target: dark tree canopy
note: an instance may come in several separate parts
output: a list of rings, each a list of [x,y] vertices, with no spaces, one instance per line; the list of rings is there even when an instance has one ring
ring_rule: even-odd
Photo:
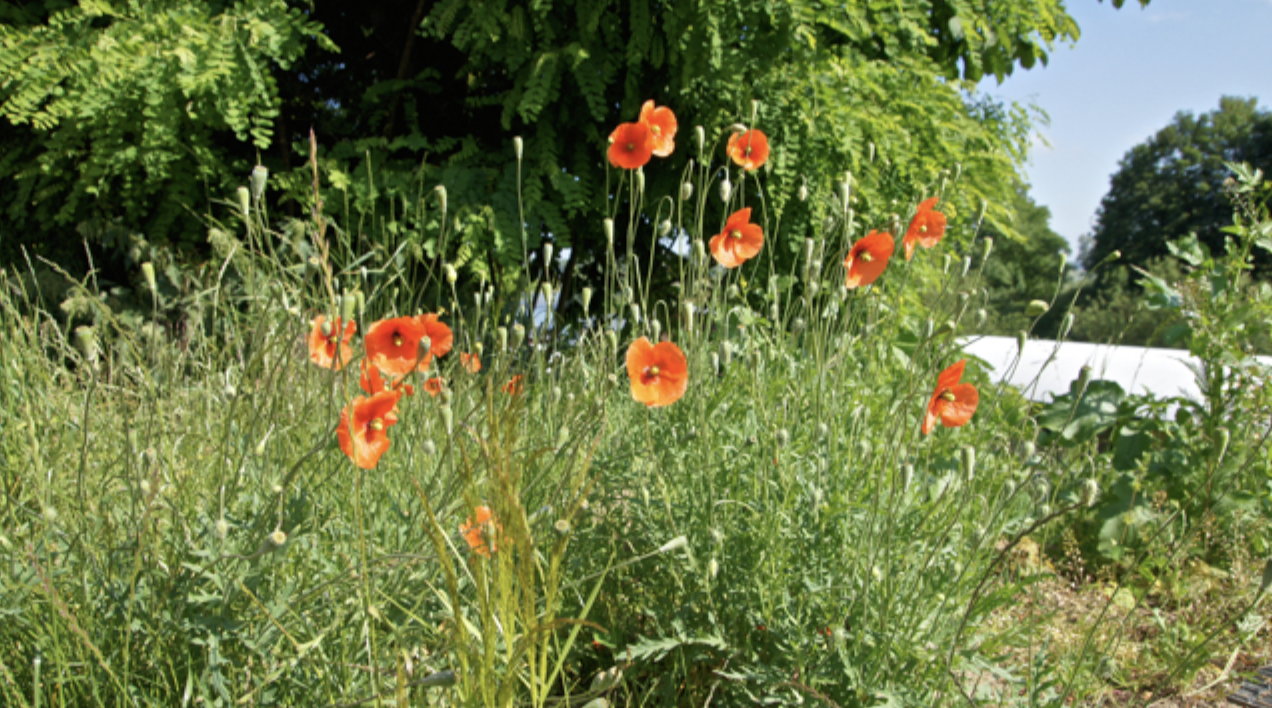
[[[1224,235],[1219,229],[1232,223],[1233,209],[1222,187],[1230,173],[1224,163],[1246,162],[1266,170],[1272,167],[1272,112],[1258,108],[1256,99],[1223,97],[1217,110],[1195,116],[1188,112],[1179,112],[1170,124],[1123,156],[1098,211],[1095,228],[1084,245],[1082,263],[1090,269],[1115,250],[1121,250],[1123,262],[1144,266],[1155,258],[1168,255],[1167,242],[1193,233],[1214,252],[1222,252]],[[1272,262],[1265,252],[1256,253],[1256,267],[1265,277]]]

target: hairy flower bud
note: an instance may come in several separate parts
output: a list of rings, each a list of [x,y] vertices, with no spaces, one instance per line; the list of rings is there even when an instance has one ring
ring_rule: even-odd
[[[982,241],[982,260],[985,261],[989,258],[994,246],[994,238],[986,236]]]
[[[974,447],[970,446],[964,446],[961,450],[960,462],[966,480],[969,482],[974,479],[976,464],[976,451]]]
[[[1089,508],[1094,506],[1098,498],[1100,491],[1099,484],[1093,479],[1089,478],[1083,481],[1080,491],[1080,501],[1082,505]]]
[[[692,197],[693,191],[693,184],[686,182],[680,186],[680,200],[687,201]]]
[[[447,191],[444,185],[439,184],[434,189],[438,199],[440,209],[444,214],[447,210]]]
[[[157,288],[155,270],[153,264],[150,262],[145,262],[141,264],[142,275],[149,289],[152,293],[157,292]]]
[[[591,301],[593,296],[593,289],[590,287],[584,287],[581,291],[581,297],[583,310],[585,314],[589,310]]]
[[[518,161],[522,161],[524,145],[521,136],[515,136],[513,139],[513,145],[515,157]]]
[[[1042,300],[1032,300],[1027,304],[1025,311],[1025,316],[1032,318],[1037,318],[1049,311],[1050,305],[1046,302]]]
[[[612,219],[607,218],[603,220],[603,230],[608,245],[612,247],[614,242],[614,223]]]
[[[719,185],[719,194],[721,201],[727,203],[732,193],[732,184],[726,171],[724,178]]]
[[[246,219],[250,216],[251,200],[249,187],[241,186],[237,188],[236,193],[243,218]]]
[[[254,201],[259,201],[263,194],[266,184],[269,172],[267,168],[261,165],[257,165],[252,168],[250,179],[251,196]]]
[[[511,346],[514,350],[519,348],[524,340],[526,332],[524,325],[518,322],[513,325]]]

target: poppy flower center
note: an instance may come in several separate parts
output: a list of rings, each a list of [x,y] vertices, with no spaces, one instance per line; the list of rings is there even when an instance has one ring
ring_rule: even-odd
[[[400,334],[395,334],[392,341],[395,347],[401,347],[403,343],[403,339]]]
[[[939,397],[943,400],[947,402],[953,402],[956,400],[956,396],[952,392],[947,390],[942,393]]]
[[[749,145],[748,147],[746,147],[744,151],[744,155],[748,157],[752,155],[752,149]]]
[[[736,229],[730,232],[731,238],[738,239],[742,239],[742,232]]]
[[[652,125],[654,126],[651,126],[651,131],[655,136],[660,135],[661,131],[660,127],[656,125]]]
[[[368,427],[375,431],[382,431],[384,428],[383,420],[379,418],[375,418],[369,423]]]
[[[874,258],[869,251],[863,251],[859,256],[862,262],[867,263],[873,262]]]
[[[928,229],[926,224],[924,224],[920,226],[919,231],[922,233],[926,233]]]
[[[647,368],[647,374],[652,377],[656,377],[660,375],[660,371],[659,366],[655,365]]]
[[[636,144],[628,142],[626,148],[629,152],[634,151],[635,147],[635,145]]]

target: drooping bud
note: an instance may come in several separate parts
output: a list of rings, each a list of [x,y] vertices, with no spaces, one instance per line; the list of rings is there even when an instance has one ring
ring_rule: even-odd
[[[525,337],[526,331],[524,325],[519,322],[513,325],[512,334],[511,347],[515,350],[519,348]]]
[[[1036,453],[1036,444],[1031,440],[1027,440],[1020,444],[1020,455],[1022,462],[1028,463],[1033,458]]]
[[[987,321],[988,317],[987,309],[983,308],[978,308],[975,313],[975,322],[977,328],[983,327]]]
[[[681,318],[682,324],[686,332],[692,333],[694,328],[694,324],[695,308],[693,303],[685,301],[681,303]]]
[[[440,410],[444,425],[448,435],[453,435],[453,410],[450,405],[441,405]]]
[[[603,220],[603,229],[606,239],[608,245],[612,247],[614,242],[614,223],[612,219],[608,218]]]
[[[581,291],[582,306],[585,314],[589,310],[591,301],[593,296],[593,289],[590,287],[584,287]]]
[[[970,446],[964,446],[961,450],[960,460],[962,469],[966,480],[970,482],[974,479],[976,464],[976,452],[974,447]]]
[[[92,363],[96,363],[98,359],[98,344],[94,329],[86,325],[77,327],[74,332],[74,341],[76,347],[87,362]]]
[[[444,272],[446,280],[449,284],[454,285],[457,280],[457,272],[455,268],[452,264],[448,263],[444,265]]]
[[[777,431],[775,438],[776,443],[779,448],[784,448],[790,443],[790,434],[786,429],[782,428]]]
[[[1082,484],[1080,492],[1080,501],[1082,505],[1089,508],[1094,506],[1099,496],[1100,489],[1098,484],[1094,479],[1088,478]]]
[[[655,318],[648,321],[652,333],[653,341],[657,342],[660,341],[661,333],[661,321]]]
[[[969,256],[963,258],[962,277],[966,278],[969,272],[972,265],[972,258]]]
[[[734,351],[734,347],[731,341],[726,340],[721,345],[721,357],[723,366],[727,369],[731,365]]]
[[[989,258],[994,246],[994,238],[986,236],[982,242],[982,260],[985,261]]]
[[[246,219],[250,216],[251,200],[250,192],[248,187],[242,186],[237,188],[236,193],[243,218]]]
[[[425,440],[422,446],[422,451],[424,455],[432,457],[437,454],[437,448],[435,443],[431,440]]]
[[[1080,396],[1084,394],[1089,384],[1093,372],[1092,367],[1088,365],[1084,365],[1080,370],[1077,381],[1078,395]]]
[[[707,263],[706,251],[704,243],[698,239],[693,242],[693,263],[697,265],[703,265]]]
[[[1027,334],[1025,331],[1021,331],[1017,333],[1018,354],[1023,355],[1023,351],[1025,347],[1027,340]]]
[[[353,319],[355,313],[357,302],[357,298],[351,293],[344,293],[341,298],[340,305],[341,317],[343,322],[348,322]]]
[[[661,238],[666,237],[670,232],[672,228],[672,224],[669,219],[665,219],[658,224],[658,236]]]
[[[631,303],[629,306],[630,317],[633,325],[639,325],[640,321],[640,309],[638,303]]]
[[[1042,300],[1032,300],[1027,304],[1025,311],[1025,316],[1032,318],[1037,318],[1049,311],[1050,305],[1046,302]]]
[[[680,192],[680,200],[687,201],[692,197],[693,191],[693,184],[686,182],[681,185]]]
[[[444,185],[439,184],[434,189],[438,199],[440,209],[444,214],[447,210],[447,204],[448,198],[447,191]]]
[[[261,165],[255,165],[252,170],[250,180],[251,196],[254,201],[259,201],[263,194],[269,173],[267,168]]]
[[[666,553],[683,548],[688,545],[687,537],[683,535],[674,538],[661,546],[658,550],[659,553]]]
[[[156,279],[154,267],[151,262],[145,262],[141,264],[142,274],[147,286],[152,293],[157,292]]]
[[[522,138],[516,135],[513,139],[513,143],[514,153],[517,160],[521,162],[523,155],[523,149],[524,147]]]
[[[732,193],[732,184],[726,171],[724,178],[720,183],[719,188],[719,194],[721,201],[727,203]]]
[[[808,189],[806,183],[800,186],[797,192],[797,198],[802,202],[806,201],[808,196]]]
[[[1072,312],[1068,312],[1063,318],[1059,332],[1060,339],[1066,339],[1075,321],[1075,316]]]

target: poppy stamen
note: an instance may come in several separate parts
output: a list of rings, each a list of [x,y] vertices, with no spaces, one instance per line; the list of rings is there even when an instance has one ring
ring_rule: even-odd
[[[395,347],[401,347],[403,344],[403,339],[400,334],[395,334],[392,341]]]
[[[869,251],[863,251],[859,257],[863,262],[868,263],[872,262],[875,259]]]
[[[379,418],[374,419],[368,424],[371,429],[377,431],[382,431],[384,428],[383,420]]]
[[[635,144],[628,142],[626,148],[629,152],[635,150]]]
[[[649,375],[654,377],[658,376],[660,371],[658,365],[650,366],[648,370]]]
[[[928,229],[926,224],[920,226],[919,231],[922,233],[926,233]]]
[[[940,395],[941,399],[948,402],[953,402],[956,400],[956,396],[952,392],[947,390]]]
[[[731,238],[740,239],[744,236],[740,230],[733,230],[730,234]]]

